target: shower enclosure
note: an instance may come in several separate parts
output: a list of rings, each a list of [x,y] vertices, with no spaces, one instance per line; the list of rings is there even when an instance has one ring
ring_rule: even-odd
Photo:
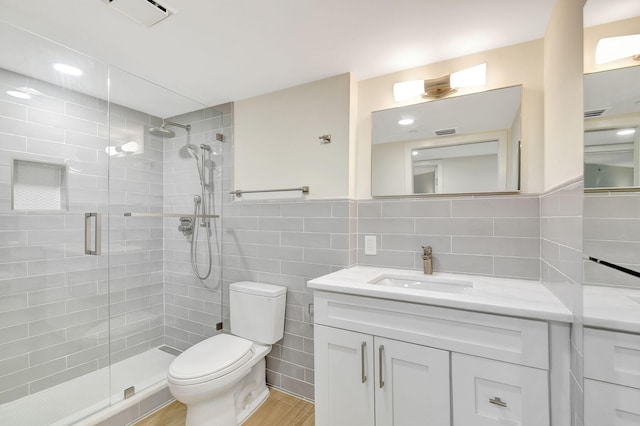
[[[137,401],[151,395],[157,400],[169,393],[164,389],[168,365],[176,354],[197,342],[216,333],[222,317],[221,250],[223,134],[231,132],[221,109],[209,108],[138,77],[0,21],[0,256],[0,423],[14,425],[91,424],[108,417],[120,407],[138,405],[139,416],[152,405]]]

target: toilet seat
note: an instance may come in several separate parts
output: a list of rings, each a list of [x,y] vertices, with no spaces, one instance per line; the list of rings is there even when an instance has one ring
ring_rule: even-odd
[[[253,355],[252,347],[253,342],[230,334],[220,334],[200,342],[186,350],[171,363],[168,375],[171,382],[182,385],[189,385],[201,383],[215,379],[230,373],[249,361]]]

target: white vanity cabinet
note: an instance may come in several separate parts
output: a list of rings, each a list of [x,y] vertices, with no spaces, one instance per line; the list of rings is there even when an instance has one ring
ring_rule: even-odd
[[[640,335],[585,327],[584,332],[584,370],[585,426],[623,426],[640,425]]]
[[[550,384],[566,383],[550,376],[550,322],[503,316],[347,294],[316,291],[314,297],[315,397],[317,426],[384,426],[388,425],[477,426],[519,425],[526,426],[563,426],[567,416],[558,412],[552,422]],[[568,341],[568,326],[555,324],[557,334]],[[567,357],[560,357],[558,364],[564,363]],[[558,404],[569,404],[565,399]]]
[[[315,354],[316,366],[328,366],[319,370],[315,380],[316,392],[316,405],[327,409],[316,410],[316,425],[375,425],[379,426],[412,425],[419,419],[421,424],[440,426],[450,425],[449,358],[448,352],[408,343],[320,325],[315,325]]]

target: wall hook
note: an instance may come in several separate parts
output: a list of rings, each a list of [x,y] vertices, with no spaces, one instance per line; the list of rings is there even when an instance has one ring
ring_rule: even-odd
[[[331,136],[330,134],[327,134],[319,136],[319,138],[321,142],[321,144],[324,144],[331,143]]]

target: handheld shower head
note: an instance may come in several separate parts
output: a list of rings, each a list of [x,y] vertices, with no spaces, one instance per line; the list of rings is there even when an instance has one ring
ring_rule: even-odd
[[[190,144],[186,145],[185,144],[184,150],[185,148],[189,155],[197,161],[198,161],[197,149],[198,149],[196,145]]]

